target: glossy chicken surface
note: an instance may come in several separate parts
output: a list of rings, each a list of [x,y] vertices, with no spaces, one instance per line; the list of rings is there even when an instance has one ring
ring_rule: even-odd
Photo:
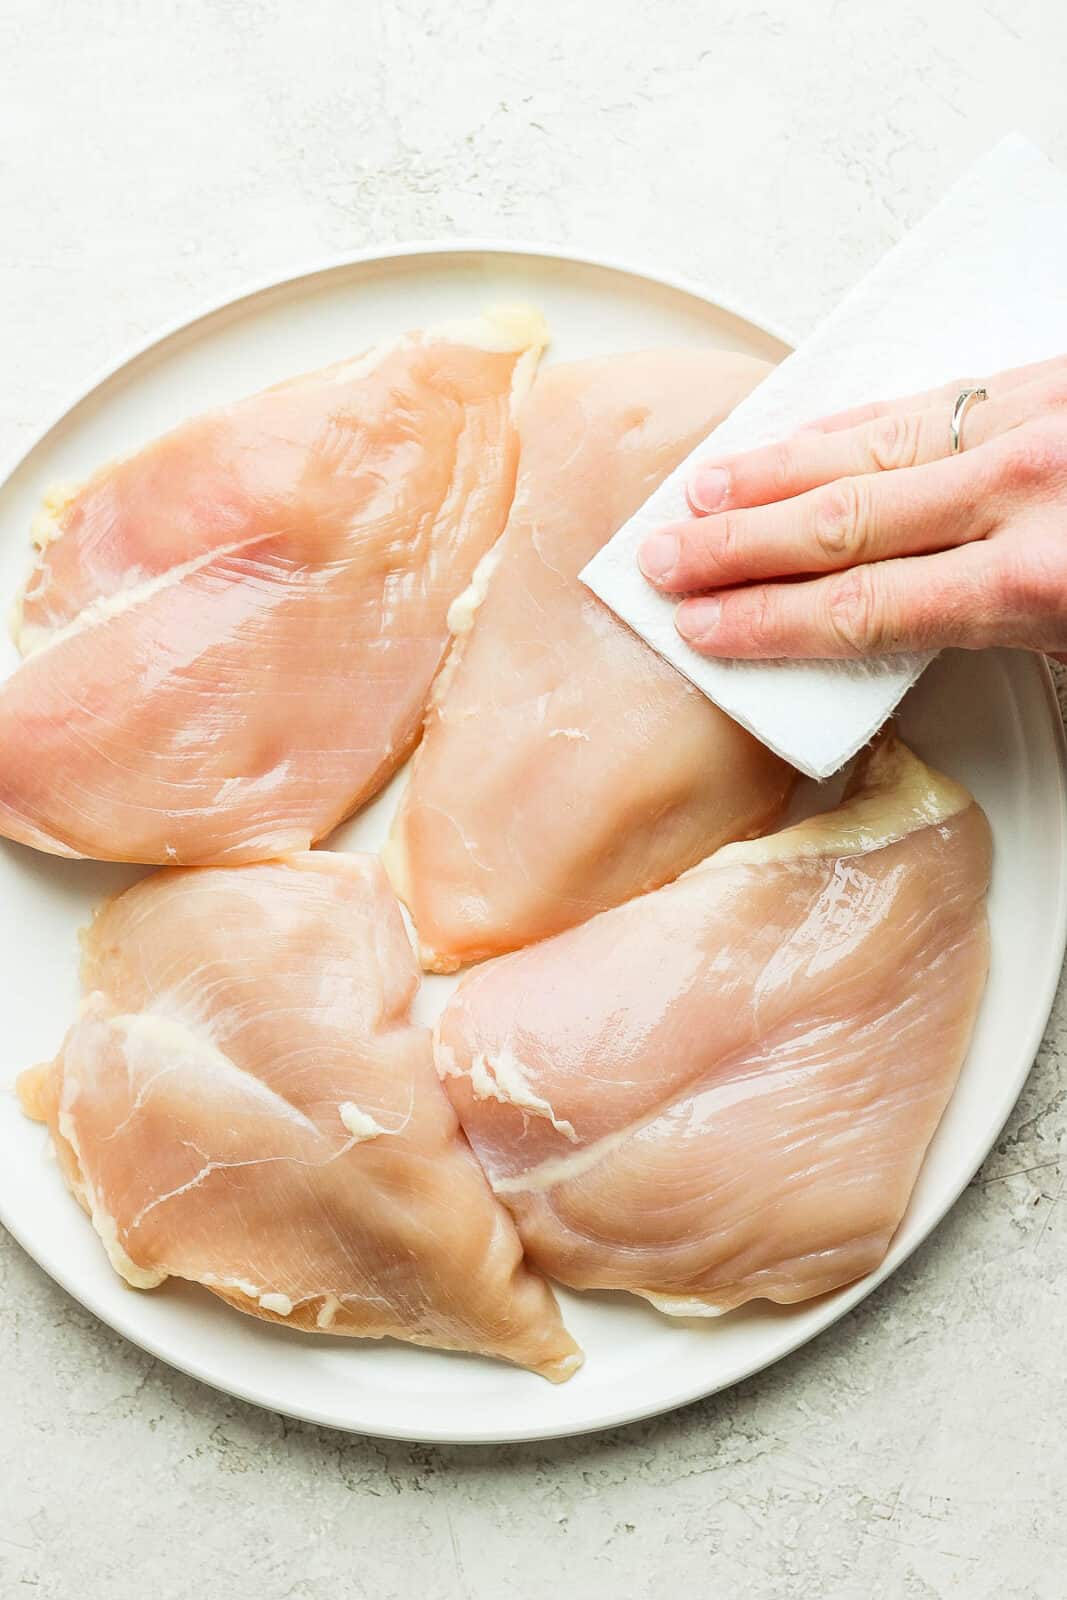
[[[467,975],[440,1020],[436,1062],[495,1191],[513,1211],[531,1263],[570,1285],[631,1290],[676,1313],[711,1314],[759,1297],[791,1304],[868,1274],[881,1261],[904,1213],[927,1146],[958,1078],[986,980],[990,836],[985,816],[964,789],[929,769],[891,738],[862,761],[850,795],[838,809],[758,841],[729,845],[664,889]]]
[[[458,638],[441,677],[386,854],[387,869],[415,920],[425,966],[441,971],[542,938],[672,879],[724,842],[761,832],[777,820],[795,774],[693,688],[601,604],[577,578],[582,567],[684,456],[764,376],[765,365],[746,357],[696,349],[655,351],[574,362],[543,371],[522,411],[519,480],[506,533],[450,616]]]
[[[433,1066],[430,1034],[408,1020],[419,973],[397,905],[376,859],[314,851],[260,866],[166,871],[150,876],[98,911],[84,942],[84,1005],[53,1064],[24,1073],[19,1090],[30,1114],[48,1122],[66,1178],[89,1214],[114,1266],[130,1284],[149,1289],[171,1275],[201,1283],[242,1311],[299,1329],[412,1342],[499,1356],[560,1382],[581,1363],[548,1287],[525,1267],[515,1227],[478,1168]]]
[[[518,314],[457,331],[415,334],[186,423],[128,458],[101,470],[71,496],[54,498],[34,526],[40,554],[17,617],[16,636],[26,660],[0,688],[0,834],[57,854],[167,864],[251,861],[309,846],[375,792],[404,760],[418,735],[430,686],[448,643],[447,610],[503,527],[513,493],[517,456],[516,408],[531,379],[545,334],[539,318]]]

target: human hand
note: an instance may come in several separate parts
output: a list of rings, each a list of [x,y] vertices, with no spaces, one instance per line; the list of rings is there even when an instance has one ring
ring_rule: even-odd
[[[950,422],[955,398],[968,383],[838,414],[781,443],[697,468],[689,484],[692,517],[647,537],[638,557],[645,577],[664,593],[686,595],[676,611],[677,630],[698,652],[727,659],[860,657],[953,646],[1011,645],[1056,654],[1067,653],[1067,360],[1066,356],[987,379],[988,400],[970,405],[963,422],[961,453],[951,454]]]

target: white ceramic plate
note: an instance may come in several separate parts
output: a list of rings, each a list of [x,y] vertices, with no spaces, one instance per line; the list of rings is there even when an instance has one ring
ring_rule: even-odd
[[[114,1275],[86,1219],[64,1188],[43,1131],[22,1118],[10,1087],[19,1068],[53,1055],[77,1002],[77,933],[97,899],[137,877],[138,869],[65,862],[0,842],[0,969],[4,973],[6,1053],[0,1073],[0,1218],[47,1272],[98,1316],[146,1350],[224,1391],[276,1410],[337,1427],[426,1441],[507,1441],[578,1433],[662,1411],[729,1385],[806,1342],[872,1290],[938,1223],[990,1149],[1025,1080],[1054,996],[1065,940],[1065,787],[1062,730],[1046,669],[1031,656],[992,653],[939,659],[905,703],[903,730],[921,753],[969,785],[990,815],[996,846],[992,975],[973,1046],[956,1094],[930,1150],[905,1221],[881,1270],[854,1287],[797,1309],[755,1305],[715,1321],[672,1321],[626,1295],[560,1293],[566,1320],[587,1351],[585,1368],[562,1388],[488,1360],[294,1333],[238,1315],[202,1290],[173,1282],[150,1294],[131,1291]],[[12,596],[26,568],[28,523],[42,490],[57,480],[74,479],[192,413],[358,349],[387,333],[522,297],[543,307],[555,335],[551,359],[693,340],[775,358],[786,352],[783,341],[690,287],[610,264],[529,249],[430,245],[332,266],[253,293],[160,338],[122,364],[68,409],[17,466],[0,491],[0,597]],[[382,841],[396,795],[396,784],[334,841],[372,849]],[[419,1011],[432,1018],[453,980],[433,978],[422,988]]]

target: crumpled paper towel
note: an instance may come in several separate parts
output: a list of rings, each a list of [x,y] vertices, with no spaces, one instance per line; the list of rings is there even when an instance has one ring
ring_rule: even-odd
[[[704,659],[681,640],[673,625],[674,602],[654,592],[637,571],[636,551],[645,534],[666,522],[688,516],[684,489],[693,464],[781,439],[806,423],[852,405],[964,380],[1067,352],[1067,180],[1022,135],[1006,137],[958,182],[930,215],[900,242],[798,349],[777,368],[660,487],[580,574],[585,583],[656,650],[737,721],[800,770],[817,779],[831,775],[874,735],[932,657],[913,654],[862,662],[727,662]]]

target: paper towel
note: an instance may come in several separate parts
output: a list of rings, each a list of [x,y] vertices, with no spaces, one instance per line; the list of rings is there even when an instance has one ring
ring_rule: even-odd
[[[725,662],[705,659],[683,642],[673,626],[674,602],[656,593],[639,574],[635,555],[644,535],[662,524],[689,515],[684,490],[693,464],[779,440],[822,414],[959,380],[982,379],[1003,369],[1067,352],[1067,180],[1024,137],[1012,134],[975,165],[926,219],[901,241],[799,348],[778,367],[684,462],[580,574],[587,585],[657,651],[730,715],[803,772],[820,779],[833,773],[873,736],[932,657],[912,654],[867,662]]]

